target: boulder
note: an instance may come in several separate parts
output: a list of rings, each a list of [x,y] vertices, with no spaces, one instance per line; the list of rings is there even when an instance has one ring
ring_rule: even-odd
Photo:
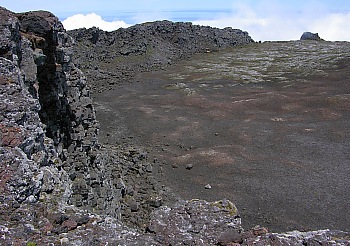
[[[320,38],[318,34],[319,33],[304,32],[301,37],[300,40],[312,40],[319,41],[324,40]]]

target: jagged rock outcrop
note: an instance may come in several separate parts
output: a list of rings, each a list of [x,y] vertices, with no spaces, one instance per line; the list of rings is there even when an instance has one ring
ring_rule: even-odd
[[[16,237],[20,237],[26,234],[26,225],[33,229],[33,236],[40,238],[53,234],[57,235],[75,228],[81,218],[75,216],[76,212],[66,212],[72,206],[78,209],[80,214],[88,214],[81,209],[104,215],[100,220],[101,224],[108,215],[120,222],[121,218],[135,217],[130,224],[144,224],[152,207],[150,201],[158,190],[153,178],[146,178],[151,175],[145,168],[150,165],[144,152],[137,148],[115,148],[115,150],[105,148],[97,143],[98,125],[85,77],[81,71],[71,62],[71,37],[67,35],[57,17],[48,12],[42,11],[16,14],[0,7],[0,65],[1,114],[0,133],[0,194],[2,212],[1,231],[8,243]],[[66,217],[56,223],[54,213],[61,213]],[[130,199],[138,210],[130,214]],[[38,220],[47,220],[45,225],[37,224]],[[87,215],[86,224],[92,216]]]
[[[96,142],[97,126],[91,101],[85,78],[79,69],[76,68],[70,61],[71,54],[69,50],[72,41],[70,37],[65,33],[62,25],[55,16],[47,12],[30,12],[17,15],[21,25],[20,30],[23,36],[29,39],[33,52],[34,60],[37,64],[37,76],[39,100],[41,105],[40,118],[47,127],[47,136],[53,139],[56,146],[62,145],[61,148],[66,149],[71,146],[71,148],[80,148],[87,149],[93,146]],[[40,58],[45,59],[42,62]],[[81,140],[84,135],[84,141]],[[65,153],[59,153],[61,156]],[[65,159],[63,155],[61,159]]]
[[[238,29],[227,28],[223,29],[194,25],[181,22],[175,23],[168,21],[157,21],[136,25],[123,30],[122,28],[112,32],[106,32],[96,28],[72,30],[68,32],[76,41],[73,47],[75,55],[74,60],[84,72],[91,82],[92,88],[95,91],[106,89],[112,84],[116,84],[120,82],[130,81],[137,73],[164,68],[164,67],[181,59],[186,59],[195,53],[215,51],[221,49],[254,42],[248,34],[248,33]]]
[[[37,201],[42,184],[43,173],[40,169],[55,158],[55,153],[50,153],[50,143],[45,147],[45,131],[38,114],[40,110],[40,105],[38,101],[30,95],[28,88],[25,83],[30,80],[36,80],[36,72],[28,73],[27,77],[21,72],[20,67],[21,63],[27,59],[34,59],[26,52],[21,52],[28,47],[28,43],[22,40],[19,30],[20,27],[15,14],[1,8],[1,30],[3,34],[1,37],[1,58],[0,56],[1,68],[0,74],[1,82],[1,145],[2,183],[3,191],[2,193],[8,199],[12,198],[14,202],[33,201]],[[30,70],[27,68],[34,65],[29,62],[23,62],[25,69]]]
[[[41,173],[41,178],[40,182],[47,181],[42,187],[37,187],[37,190],[45,191],[49,194],[55,191],[63,193],[56,195],[69,204],[86,204],[80,198],[83,193],[87,195],[93,193],[92,188],[87,190],[80,186],[76,185],[72,177],[73,170],[81,166],[88,167],[96,157],[88,153],[97,147],[96,138],[98,127],[85,79],[81,71],[70,62],[69,43],[71,38],[65,33],[63,27],[55,16],[47,12],[41,11],[21,14],[8,14],[7,23],[3,23],[2,28],[3,32],[8,34],[6,38],[13,47],[2,48],[4,54],[2,60],[3,66],[2,76],[8,78],[12,76],[15,80],[7,84],[3,82],[4,90],[9,90],[10,85],[17,86],[17,90],[22,96],[14,95],[13,100],[17,100],[17,104],[22,103],[27,106],[22,108],[12,107],[12,110],[21,110],[21,117],[14,122],[20,127],[24,126],[28,128],[30,123],[35,124],[32,128],[36,127],[36,131],[31,131],[22,141],[17,139],[18,143],[17,147],[23,151],[27,159],[37,165]],[[92,170],[82,170],[81,175],[89,175]],[[6,98],[4,104],[15,104]],[[58,172],[65,173],[65,177],[58,175]],[[24,197],[19,202],[29,199]],[[45,141],[52,141],[47,145]],[[6,14],[6,9],[1,11]],[[4,91],[3,95],[9,94]],[[64,190],[60,185],[64,185]],[[32,194],[27,194],[28,198]]]

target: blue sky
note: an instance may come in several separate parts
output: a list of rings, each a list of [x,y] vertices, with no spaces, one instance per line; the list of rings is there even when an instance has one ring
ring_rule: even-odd
[[[289,40],[298,39],[304,31],[318,32],[325,40],[345,40],[350,41],[350,0],[288,0],[284,1],[270,0],[246,0],[242,1],[234,0],[179,0],[175,1],[147,0],[128,0],[124,1],[106,0],[63,0],[59,1],[41,0],[30,1],[26,0],[0,0],[0,5],[16,12],[21,12],[40,9],[51,11],[59,17],[67,29],[96,26],[109,31],[121,27],[125,27],[141,22],[167,19],[175,21],[191,21],[195,24],[215,26],[220,28],[229,26],[247,31],[256,40]]]

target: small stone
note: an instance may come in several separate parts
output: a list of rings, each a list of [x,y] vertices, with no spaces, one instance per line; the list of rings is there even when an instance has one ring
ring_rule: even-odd
[[[71,173],[69,176],[69,177],[73,182],[77,176],[76,173]]]
[[[138,203],[134,200],[132,200],[129,205],[131,212],[137,212],[139,209]]]
[[[14,201],[12,205],[12,207],[16,209],[19,208],[20,208],[20,204],[16,201]]]
[[[27,200],[29,203],[33,203],[37,201],[36,197],[32,195],[30,195],[27,199]]]
[[[68,219],[69,220],[65,220],[62,224],[62,227],[65,228],[69,231],[76,229],[78,225],[76,221]]]
[[[87,224],[89,222],[90,218],[88,215],[83,215],[85,216],[79,217],[76,221],[78,226],[80,226],[84,224]]]
[[[42,50],[40,49],[35,49],[35,51],[33,53],[33,57],[35,62],[37,66],[41,66],[45,64],[46,60],[46,55],[44,55]]]
[[[171,168],[178,168],[178,166],[179,165],[175,164],[170,165],[173,167]]]
[[[132,196],[133,196],[135,191],[134,190],[132,186],[128,186],[126,191],[127,193],[127,195]]]
[[[153,168],[151,164],[150,164],[146,166],[146,171],[150,173],[153,171]]]
[[[258,225],[253,228],[251,230],[255,236],[260,236],[268,233],[268,229],[264,227],[262,227]]]
[[[24,225],[28,230],[33,231],[35,230],[34,225],[30,224],[26,224]]]
[[[63,223],[65,221],[69,219],[68,216],[67,216],[63,214],[58,214],[54,215],[54,223],[59,225]]]
[[[153,207],[158,208],[162,205],[162,198],[157,196],[155,197],[150,198],[149,203],[149,205]]]
[[[193,164],[187,164],[186,167],[187,170],[191,170],[193,168]]]
[[[225,198],[221,201],[223,207],[227,207],[230,206],[230,201]]]
[[[68,244],[69,243],[69,239],[65,237],[66,238],[61,238],[60,241],[61,245]]]
[[[205,189],[211,189],[212,188],[210,184],[206,184],[208,185],[205,185]]]

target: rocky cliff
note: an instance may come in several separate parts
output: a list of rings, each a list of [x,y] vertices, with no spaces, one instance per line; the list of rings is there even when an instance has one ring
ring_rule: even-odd
[[[0,183],[2,215],[1,228],[5,242],[10,243],[17,237],[27,241],[31,238],[61,234],[89,221],[88,212],[93,212],[119,220],[128,216],[124,215],[129,203],[136,206],[133,225],[144,223],[146,215],[152,204],[146,201],[152,201],[155,192],[153,183],[147,179],[148,173],[143,171],[148,163],[146,154],[139,149],[134,148],[113,150],[104,148],[97,143],[98,125],[86,80],[82,72],[71,61],[73,39],[65,33],[62,25],[54,15],[43,11],[15,14],[1,7],[0,11],[1,17],[0,59],[1,67],[1,133],[0,137],[1,149]],[[67,210],[78,209],[81,213],[71,212],[69,216]]]
[[[196,26],[186,23],[156,22],[119,30],[112,33],[106,33],[96,29],[73,31],[68,35],[55,15],[42,11],[17,14],[0,7],[0,148],[0,241],[2,245],[105,245],[177,245],[186,243],[192,245],[228,245],[234,243],[248,244],[255,240],[264,242],[295,242],[299,244],[313,240],[319,242],[337,240],[342,244],[350,234],[324,231],[307,234],[298,233],[283,235],[266,234],[266,229],[258,227],[249,231],[243,231],[236,207],[229,201],[225,200],[211,203],[203,201],[180,201],[175,204],[164,204],[169,198],[167,191],[154,176],[151,160],[143,149],[135,146],[102,146],[97,140],[99,126],[95,116],[95,111],[90,94],[89,83],[81,68],[89,75],[93,73],[97,81],[91,81],[91,85],[97,90],[104,86],[104,76],[114,76],[119,82],[132,77],[134,73],[162,67],[197,52],[209,51],[234,45],[252,42],[247,33],[231,29],[222,30]],[[115,65],[116,72],[104,70],[103,63]],[[104,52],[101,43],[114,47],[114,52]],[[83,51],[78,54],[74,53],[78,45]]]

